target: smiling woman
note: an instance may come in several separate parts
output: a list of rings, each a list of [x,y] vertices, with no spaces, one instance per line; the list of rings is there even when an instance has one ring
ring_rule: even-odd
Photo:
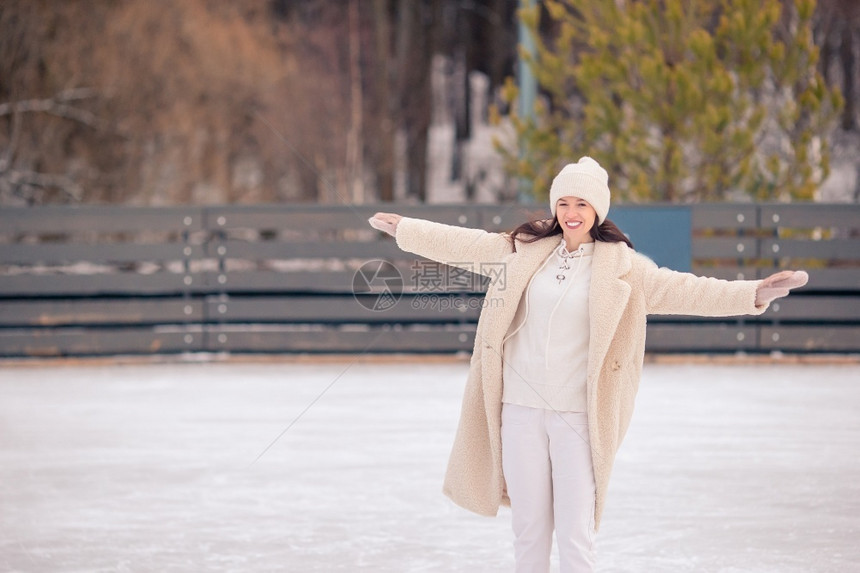
[[[615,456],[630,423],[644,359],[647,314],[681,314],[716,316],[763,313],[772,300],[807,282],[806,273],[786,271],[761,281],[724,281],[661,268],[634,250],[622,232],[606,219],[611,204],[607,173],[595,160],[585,157],[564,167],[554,180],[549,193],[553,219],[527,222],[509,234],[450,226],[381,212],[369,220],[372,226],[395,236],[399,248],[445,264],[483,268],[490,264],[505,265],[505,281],[491,280],[485,297],[502,303],[481,310],[458,429],[443,489],[457,504],[482,515],[495,515],[501,505],[511,505],[517,571],[549,571],[553,529],[557,535],[561,571],[593,571],[594,545]]]
[[[608,174],[597,162],[588,157],[583,157],[578,163],[567,165],[555,179],[550,191],[550,207],[554,218],[547,220],[530,221],[521,225],[510,234],[515,246],[518,238],[527,244],[551,236],[563,234],[568,250],[575,250],[581,242],[599,241],[608,242],[622,242],[632,249],[633,245],[629,239],[607,216],[610,204],[610,193],[608,185]],[[586,206],[594,213],[589,222],[584,219],[584,214],[575,215],[572,210],[587,211]],[[575,187],[578,196],[563,195]],[[577,220],[582,221],[582,227],[567,225]],[[597,225],[593,224],[596,217]]]
[[[589,232],[594,225],[597,214],[593,207],[585,200],[579,197],[567,196],[559,199],[556,203],[556,217],[561,226],[568,251],[576,250],[581,243],[594,242]]]

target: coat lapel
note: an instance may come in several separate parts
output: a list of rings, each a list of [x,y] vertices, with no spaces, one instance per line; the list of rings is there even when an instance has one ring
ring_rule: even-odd
[[[520,263],[515,271],[516,275],[526,280],[518,285],[520,295],[522,294],[534,274],[553,250],[559,245],[561,240],[560,236],[552,236],[545,239],[532,243],[517,243],[517,252],[519,253]]]
[[[505,298],[505,309],[510,309],[510,316],[506,316],[500,331],[502,337],[501,341],[513,321],[521,299],[532,278],[553,250],[560,242],[560,237],[553,236],[533,243],[517,243],[517,252],[512,256],[508,270]]]
[[[628,301],[631,290],[630,285],[621,279],[631,268],[630,251],[624,243],[596,242],[589,297],[590,331],[588,366],[588,385],[597,380],[606,355]]]

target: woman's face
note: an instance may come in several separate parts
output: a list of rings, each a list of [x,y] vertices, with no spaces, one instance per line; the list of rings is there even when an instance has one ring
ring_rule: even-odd
[[[589,232],[596,222],[597,214],[590,204],[583,199],[572,196],[566,196],[559,199],[556,204],[556,218],[563,231],[563,235],[569,250],[578,248],[579,244],[593,241]]]

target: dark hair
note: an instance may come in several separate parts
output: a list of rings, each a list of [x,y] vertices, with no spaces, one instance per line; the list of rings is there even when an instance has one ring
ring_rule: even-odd
[[[512,242],[518,238],[525,243],[531,243],[547,237],[563,234],[563,230],[555,218],[529,221],[519,226],[509,235]],[[629,238],[609,219],[605,219],[600,225],[593,225],[589,232],[590,236],[596,241],[607,242],[624,242],[630,249],[634,248]],[[526,238],[519,237],[526,234]]]

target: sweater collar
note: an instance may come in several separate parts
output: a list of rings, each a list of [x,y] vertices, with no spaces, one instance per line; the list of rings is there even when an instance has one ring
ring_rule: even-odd
[[[568,258],[576,256],[590,256],[594,254],[595,242],[581,243],[579,247],[573,251],[567,251],[565,239],[563,237],[560,241],[558,246],[555,251],[558,256],[562,258]]]
[[[597,241],[590,243],[582,243],[593,255],[603,259],[610,259],[609,266],[618,266],[618,273],[614,276],[620,276],[629,271],[631,263],[630,256],[631,250],[623,243],[613,243]],[[516,242],[516,252],[528,257],[534,257],[544,262],[561,244],[562,240],[555,237],[549,237],[530,243]]]

